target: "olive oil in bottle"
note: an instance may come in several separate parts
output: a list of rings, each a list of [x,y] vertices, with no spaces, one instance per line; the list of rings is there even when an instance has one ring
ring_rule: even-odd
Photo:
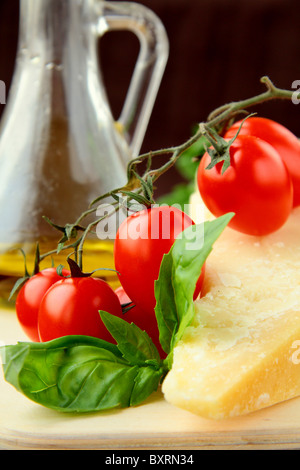
[[[26,265],[30,274],[33,272],[35,260],[36,244],[23,244],[23,245],[7,247],[0,245],[0,305],[7,307],[14,307],[15,296],[8,302],[11,292],[17,280],[24,276],[25,270],[24,257],[21,252],[21,248],[26,256]],[[88,273],[95,271],[92,276],[106,280],[114,290],[119,284],[118,278],[114,267],[113,254],[113,241],[109,240],[95,240],[87,240],[84,245],[83,258],[83,271]],[[67,257],[71,250],[64,250],[61,253],[49,256],[42,261],[40,265],[40,269],[51,267],[53,263],[56,267],[62,265],[68,268]],[[45,253],[56,249],[58,246],[48,240],[39,242],[41,253]]]

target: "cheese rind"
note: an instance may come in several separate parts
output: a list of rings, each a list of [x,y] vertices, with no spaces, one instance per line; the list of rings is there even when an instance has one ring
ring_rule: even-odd
[[[168,374],[163,384],[163,392],[167,401],[175,405],[207,418],[216,419],[224,419],[245,414],[283,401],[300,395],[300,366],[298,356],[300,349],[300,208],[294,210],[285,226],[274,234],[259,238],[247,236],[227,228],[216,243],[206,263],[206,277],[203,297],[195,302],[196,313],[192,325],[188,327],[181,341],[175,348],[172,370]]]

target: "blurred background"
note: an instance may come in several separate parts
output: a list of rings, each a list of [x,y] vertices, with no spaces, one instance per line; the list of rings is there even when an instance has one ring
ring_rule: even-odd
[[[166,29],[170,43],[170,54],[169,59],[142,148],[143,152],[180,144],[187,140],[191,135],[195,124],[206,119],[207,115],[217,107],[228,102],[246,98],[265,91],[259,80],[262,75],[268,75],[278,87],[290,89],[294,80],[300,80],[300,0],[141,0],[140,2],[154,11],[161,19]],[[138,41],[132,33],[110,33],[102,39],[99,49],[99,58],[105,71],[104,78],[114,115],[117,119],[121,109],[139,49]],[[19,0],[0,0],[0,79],[6,83],[8,95],[14,67],[18,35]],[[263,105],[252,110],[278,121],[285,125],[296,134],[300,136],[300,124],[299,117],[300,107],[289,102],[277,102]],[[178,183],[185,181],[182,175],[175,167],[159,180],[158,195],[166,194]],[[4,105],[0,105],[1,116]]]

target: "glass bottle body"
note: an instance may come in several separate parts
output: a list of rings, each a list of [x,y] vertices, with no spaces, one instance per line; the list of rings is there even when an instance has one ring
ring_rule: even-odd
[[[16,277],[24,275],[24,263],[21,248],[26,255],[29,270],[33,268],[35,249],[38,241],[42,253],[55,250],[60,235],[43,219],[44,215],[57,225],[73,224],[96,197],[126,183],[126,169],[128,161],[138,153],[163,72],[167,56],[167,42],[161,22],[148,10],[132,4],[91,0],[20,0],[20,30],[15,72],[8,100],[2,120],[0,134],[0,296],[5,299]],[[113,29],[130,29],[138,35],[142,24],[147,27],[141,37],[141,50],[133,78],[118,126],[112,115],[103,82],[97,54],[97,44],[102,35]],[[86,241],[84,251],[84,267],[87,272],[101,267],[113,269],[112,240],[99,240],[93,235]],[[53,257],[55,264],[66,264],[67,253],[63,252]],[[45,267],[53,262],[50,257],[40,267]],[[116,277],[108,273],[109,281],[114,282]],[[149,65],[149,55],[153,54],[154,61]]]

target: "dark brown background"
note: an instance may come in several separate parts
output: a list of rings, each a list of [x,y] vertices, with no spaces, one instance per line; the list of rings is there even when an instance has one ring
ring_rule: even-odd
[[[142,149],[147,151],[182,143],[190,137],[194,123],[205,120],[210,111],[227,102],[248,97],[264,90],[258,79],[267,74],[278,86],[291,89],[292,82],[300,79],[300,0],[143,0],[139,2],[152,9],[160,17],[166,28],[170,43],[170,56]],[[116,117],[120,111],[138,51],[137,39],[129,33],[113,33],[103,39],[99,54],[105,71],[105,80],[114,112]],[[8,91],[13,71],[17,44],[19,0],[0,0],[0,79],[6,82]],[[300,107],[288,102],[276,102],[261,106],[257,111],[284,124],[299,136],[300,132],[299,114]],[[160,193],[166,192],[180,178],[175,171],[171,171],[160,182]]]

